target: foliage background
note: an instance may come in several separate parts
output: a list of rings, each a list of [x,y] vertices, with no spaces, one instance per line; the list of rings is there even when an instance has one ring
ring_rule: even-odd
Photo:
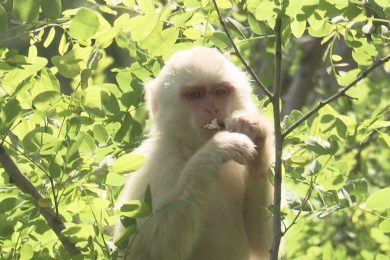
[[[109,227],[118,220],[120,213],[129,233],[136,232],[134,218],[150,216],[154,212],[150,203],[134,203],[121,213],[112,209],[128,173],[142,165],[142,158],[130,152],[142,141],[147,117],[143,101],[143,84],[158,74],[165,61],[175,52],[200,45],[218,48],[245,70],[220,23],[213,1],[203,0],[154,1],[150,0],[63,1],[57,0],[0,0],[0,139],[4,151],[0,150],[2,166],[0,170],[0,259],[69,259],[69,254],[42,216],[40,210],[53,209],[53,215],[66,224],[61,236],[77,246],[85,259],[115,258]],[[382,64],[340,98],[325,106],[285,136],[282,157],[284,177],[288,200],[282,211],[283,222],[287,231],[284,237],[284,255],[288,259],[388,259],[390,255],[390,62]],[[386,0],[292,0],[286,1],[254,0],[242,1],[218,0],[217,4],[232,36],[242,55],[267,88],[273,92],[275,45],[275,25],[277,17],[282,18],[282,127],[283,133],[309,110],[353,81],[377,61],[390,56],[390,2]],[[14,172],[7,170],[8,157],[43,196],[39,199],[20,191]],[[271,118],[273,106],[255,80],[254,85],[260,108]]]

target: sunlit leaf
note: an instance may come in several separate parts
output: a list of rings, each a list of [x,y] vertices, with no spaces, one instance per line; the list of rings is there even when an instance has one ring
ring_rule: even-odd
[[[85,8],[81,8],[77,13],[76,16],[72,19],[69,30],[69,34],[74,38],[80,40],[87,40],[93,37],[94,35],[97,31],[99,27],[99,19],[96,13],[93,11],[89,9]]]
[[[51,27],[47,36],[43,44],[44,47],[46,48],[50,45],[54,38],[55,34],[55,28],[53,27]]]
[[[106,178],[106,185],[115,186],[123,186],[126,181],[126,177],[120,174],[114,173],[108,173],[107,177]]]
[[[137,2],[141,9],[145,14],[152,13],[154,13],[155,8],[154,7],[154,2],[151,0],[137,0]]]
[[[112,167],[113,172],[120,174],[132,172],[138,170],[144,163],[144,156],[140,154],[134,153],[130,153],[122,156],[118,158]]]
[[[228,9],[232,7],[232,5],[230,1],[228,0],[216,0],[216,2],[218,6],[218,8],[223,9]]]
[[[72,50],[63,56],[54,56],[50,59],[57,68],[58,68],[58,72],[65,77],[69,78],[73,78],[79,74],[80,72],[80,68],[81,68],[79,63],[80,61],[80,57],[78,57],[79,54],[77,50]]]
[[[387,220],[384,220],[380,223],[379,227],[382,232],[385,233],[390,233],[390,219],[385,219]]]
[[[19,250],[20,254],[20,260],[26,260],[33,259],[34,254],[34,250],[32,246],[26,243],[24,244],[23,244]]]
[[[366,207],[367,209],[376,210],[384,210],[390,208],[390,200],[387,198],[390,198],[390,188],[384,188],[373,193],[369,196],[366,202]]]

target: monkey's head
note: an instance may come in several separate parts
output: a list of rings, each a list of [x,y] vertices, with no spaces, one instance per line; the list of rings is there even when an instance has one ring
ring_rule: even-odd
[[[224,129],[224,122],[234,111],[254,109],[250,98],[251,88],[246,75],[235,66],[217,50],[203,47],[197,47],[191,50],[179,52],[172,57],[163,68],[159,76],[146,86],[146,99],[152,120],[153,118],[152,134],[159,134],[168,135],[183,143],[193,147],[201,145],[220,129]]]

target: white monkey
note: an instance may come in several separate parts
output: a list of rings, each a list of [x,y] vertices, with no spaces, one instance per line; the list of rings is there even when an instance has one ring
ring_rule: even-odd
[[[145,152],[145,164],[139,171],[131,174],[118,203],[118,207],[130,200],[142,200],[148,184],[151,188],[153,205],[155,211],[170,203],[178,201],[184,202],[184,207],[158,212],[138,225],[139,231],[130,241],[125,259],[136,260],[241,260],[268,259],[272,238],[272,219],[266,208],[273,203],[273,189],[267,174],[273,160],[273,138],[270,123],[260,115],[251,99],[251,89],[246,75],[215,49],[198,47],[191,50],[180,52],[174,55],[163,68],[159,76],[146,86],[146,98],[152,121],[150,136],[143,144],[141,150]],[[115,227],[114,236],[118,237],[124,229],[119,222]]]

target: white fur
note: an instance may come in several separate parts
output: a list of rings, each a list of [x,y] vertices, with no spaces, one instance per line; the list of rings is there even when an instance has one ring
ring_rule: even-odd
[[[249,84],[246,76],[221,54],[213,49],[199,47],[192,50],[176,53],[164,67],[160,75],[147,86],[147,102],[150,110],[155,102],[157,109],[152,116],[153,120],[151,135],[141,150],[146,151],[145,165],[137,172],[131,174],[118,203],[118,207],[129,200],[142,199],[147,185],[151,187],[154,213],[152,217],[139,221],[139,233],[134,237],[125,259],[136,260],[229,260],[268,259],[272,236],[272,226],[271,219],[264,209],[272,203],[272,186],[265,175],[272,162],[272,135],[269,123],[260,117],[261,130],[265,137],[261,147],[256,147],[252,140],[246,134],[221,131],[208,140],[199,135],[193,124],[191,113],[180,103],[179,94],[183,86],[228,81],[237,91],[230,108],[232,113],[239,110],[253,114],[255,106],[251,101]],[[163,206],[176,201],[183,201],[185,206],[163,212],[158,212]],[[119,222],[115,227],[115,237],[119,236],[123,228]],[[247,163],[255,158],[256,164]]]

